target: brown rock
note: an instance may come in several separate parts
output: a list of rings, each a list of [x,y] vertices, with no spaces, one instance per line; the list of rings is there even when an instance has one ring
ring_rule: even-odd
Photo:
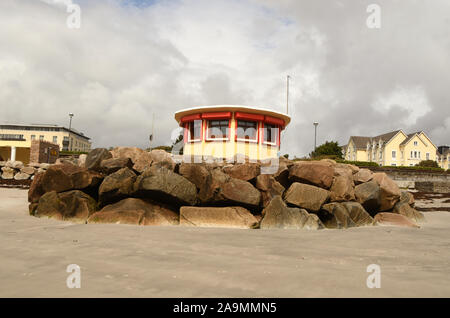
[[[353,178],[354,182],[356,185],[370,181],[373,177],[373,173],[369,169],[363,168],[361,168],[358,172],[353,175]]]
[[[193,205],[196,203],[197,191],[195,185],[185,178],[164,167],[154,166],[146,169],[137,179],[133,187],[136,195],[148,197],[175,205]]]
[[[101,183],[103,177],[99,174],[93,171],[89,171],[83,168],[70,164],[62,164],[60,165],[52,165],[45,173],[40,181],[42,185],[42,189],[46,192],[54,191],[58,192],[62,192],[74,189],[84,189],[90,187],[95,187]]]
[[[400,190],[396,183],[392,180],[384,173],[374,173],[373,178],[380,186],[380,190],[381,202],[380,211],[386,211],[392,209],[398,201],[400,197]]]
[[[161,149],[155,149],[150,152],[150,157],[152,161],[151,165],[155,165],[166,168],[173,171],[175,168],[176,164],[172,158],[171,154]]]
[[[195,207],[183,206],[180,210],[180,225],[187,226],[210,227],[218,227],[237,228],[248,229],[256,227],[258,223],[257,219],[245,208],[236,206],[228,207]]]
[[[34,174],[36,170],[35,168],[30,166],[27,166],[23,168],[20,171],[23,173],[25,173],[29,175],[33,175]]]
[[[38,202],[40,198],[45,192],[42,186],[42,180],[44,173],[38,173],[34,175],[34,178],[32,182],[28,191],[28,202],[32,203],[36,203]]]
[[[356,226],[349,214],[346,208],[343,204],[334,202],[323,205],[322,210],[318,214],[320,219],[327,228],[347,228]]]
[[[289,170],[289,177],[291,181],[297,182],[306,183],[318,186],[322,188],[329,189],[332,184],[333,180],[334,172],[334,166],[328,162],[324,161],[313,161],[309,162],[305,161],[301,161],[293,163]]]
[[[379,212],[381,204],[381,191],[380,187],[377,182],[373,180],[373,181],[368,182],[360,184],[355,187],[355,196],[357,201],[363,206],[365,210],[369,212],[370,215],[374,216]]]
[[[255,207],[259,206],[261,199],[261,195],[259,191],[250,183],[236,178],[231,178],[230,180],[221,186],[220,195],[227,201],[241,205],[247,206],[251,206]]]
[[[256,188],[260,190],[262,199],[261,203],[263,207],[266,207],[275,196],[278,195],[282,196],[285,190],[285,188],[278,182],[276,180],[273,176],[265,174],[259,175],[256,179]]]
[[[26,180],[30,178],[30,175],[22,172],[21,172],[14,174],[14,179],[17,180]]]
[[[86,162],[87,154],[80,154],[78,158],[78,163],[77,161],[78,166],[85,168],[86,164]]]
[[[417,223],[422,222],[425,220],[423,214],[412,207],[406,202],[398,202],[394,207],[393,212],[404,216]]]
[[[89,152],[86,158],[85,164],[85,168],[92,170],[100,171],[100,166],[102,161],[108,159],[112,158],[112,154],[105,148],[95,148]]]
[[[240,179],[245,181],[249,181],[255,179],[260,173],[260,165],[256,163],[245,163],[241,164],[234,164],[226,166],[223,168],[223,172],[229,175],[234,178]]]
[[[38,203],[32,203],[30,204],[29,205],[29,213],[31,216],[35,216],[34,215],[36,211],[38,206]]]
[[[53,191],[45,193],[39,200],[39,203],[34,215],[38,217],[44,217],[44,216],[60,220],[65,220],[77,223],[86,223],[86,221],[91,214],[95,212],[96,206],[95,200],[81,191],[77,190],[60,193]]]
[[[110,151],[114,159],[115,158],[130,158],[133,163],[133,169],[141,173],[150,166],[153,160],[149,152],[139,148],[135,147],[117,147]]]
[[[133,164],[130,158],[111,158],[109,159],[103,160],[100,165],[100,171],[105,172],[103,173],[109,174],[113,173],[123,168],[127,168],[132,169],[133,165]]]
[[[328,200],[330,196],[330,192],[321,188],[310,185],[294,182],[289,188],[284,195],[286,202],[311,211],[319,211],[322,205]]]
[[[354,222],[356,226],[365,226],[372,225],[373,223],[373,219],[360,203],[356,202],[342,202],[342,204],[347,210],[348,214],[353,222]]]
[[[345,175],[340,175],[335,177],[332,185],[330,189],[330,200],[335,202],[350,201],[355,200],[355,196],[353,180],[352,180],[351,176]]]
[[[219,202],[224,201],[223,197],[220,193],[222,186],[232,178],[223,172],[220,168],[216,169],[212,169],[206,177],[205,182],[199,189],[198,196],[202,204],[207,204]]]
[[[385,225],[398,226],[413,227],[417,228],[421,227],[419,226],[403,215],[397,214],[396,213],[382,212],[383,213],[378,213],[374,218],[374,224],[377,225]]]
[[[14,178],[15,170],[12,168],[6,166],[1,168],[2,171],[1,178],[7,180],[12,179]]]
[[[315,230],[323,228],[323,225],[316,215],[310,214],[304,209],[287,207],[280,196],[275,196],[264,210],[264,216],[260,223],[260,229],[313,229]]]
[[[99,188],[99,201],[101,205],[104,205],[105,203],[117,201],[122,199],[130,195],[133,191],[133,185],[136,180],[136,175],[133,171],[126,167],[121,169],[116,172],[109,175],[104,179]]]
[[[401,193],[400,197],[399,202],[404,202],[408,203],[411,207],[414,207],[415,201],[414,197],[412,193],[408,191],[401,191]]]
[[[178,173],[196,185],[197,189],[203,188],[206,184],[210,175],[210,171],[207,168],[205,164],[199,163],[181,163],[179,167],[179,171]]]
[[[134,198],[127,198],[116,203],[108,205],[103,208],[99,211],[95,213],[88,219],[88,223],[110,223],[121,224],[144,225],[161,225],[165,226],[178,224],[178,215],[172,210],[166,206],[153,201]]]

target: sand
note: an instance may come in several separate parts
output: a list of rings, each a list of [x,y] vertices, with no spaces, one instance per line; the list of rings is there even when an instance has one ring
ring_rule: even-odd
[[[450,212],[425,212],[427,222],[421,229],[379,226],[338,230],[302,231],[290,230],[249,230],[118,225],[113,224],[79,225],[47,219],[39,219],[28,215],[26,190],[0,188],[0,297],[450,297]],[[81,288],[70,289],[65,285],[68,274],[65,270],[70,263],[81,267]],[[369,289],[366,284],[367,268],[371,264],[379,264],[381,269],[381,288]]]

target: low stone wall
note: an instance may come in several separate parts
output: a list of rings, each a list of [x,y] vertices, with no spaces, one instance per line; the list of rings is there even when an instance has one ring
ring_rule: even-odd
[[[404,170],[388,168],[368,167],[374,172],[382,172],[386,173],[389,177],[395,181],[400,188],[407,189],[414,189],[420,191],[427,192],[446,193],[450,193],[450,174],[431,171],[409,170]]]
[[[415,189],[422,192],[444,193],[450,193],[450,182],[442,181],[419,181],[415,182]]]
[[[173,225],[207,227],[212,226],[251,229],[301,229],[316,230],[326,228],[339,229],[360,226],[371,226],[381,224],[391,224],[416,227],[423,221],[423,215],[414,209],[414,199],[410,193],[403,191],[384,173],[373,173],[369,170],[328,160],[309,162],[293,162],[282,157],[271,173],[263,163],[229,163],[225,162],[199,163],[175,162],[170,154],[162,150],[145,151],[138,148],[121,147],[110,150],[102,148],[93,149],[87,156],[84,162],[64,162],[51,166],[45,173],[36,175],[28,193],[29,209],[30,214],[37,217],[47,217],[79,223],[104,223],[146,225]]]
[[[40,172],[44,172],[52,165],[45,163],[32,163],[25,165],[20,161],[0,161],[0,186],[13,187],[29,187],[33,179],[35,174]]]

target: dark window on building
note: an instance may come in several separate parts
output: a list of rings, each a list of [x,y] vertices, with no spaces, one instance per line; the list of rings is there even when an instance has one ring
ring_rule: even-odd
[[[264,124],[264,142],[273,143],[277,143],[279,130],[278,126],[269,124]]]
[[[201,136],[202,122],[201,120],[196,120],[189,122],[189,141],[197,140],[201,140]]]
[[[237,123],[237,138],[241,139],[256,140],[257,140],[257,122],[251,121],[246,121],[238,120]]]
[[[228,138],[229,120],[210,120],[212,121],[208,121],[208,138],[213,139]]]

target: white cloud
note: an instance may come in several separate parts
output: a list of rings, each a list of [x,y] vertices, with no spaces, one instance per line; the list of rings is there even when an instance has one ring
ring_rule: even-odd
[[[449,35],[445,28],[445,1],[430,3],[425,13],[419,5],[404,6],[381,0],[383,27],[378,31],[368,30],[365,25],[365,5],[346,2],[276,1],[161,1],[149,6],[137,7],[115,0],[95,1],[72,1],[81,5],[81,29],[66,28],[67,11],[63,8],[70,1],[56,0],[1,0],[0,5],[0,105],[3,121],[68,124],[68,112],[76,113],[72,125],[94,139],[94,146],[128,145],[147,147],[153,112],[156,119],[155,144],[170,144],[170,132],[177,126],[172,114],[177,110],[195,105],[216,104],[242,104],[263,106],[284,112],[286,105],[286,75],[291,75],[290,100],[290,114],[293,119],[283,138],[282,152],[304,155],[311,151],[313,144],[313,121],[320,121],[318,143],[333,139],[345,143],[350,134],[380,134],[399,124],[406,130],[413,129],[429,131],[435,143],[448,143],[449,127],[445,121],[450,115],[445,83],[450,82],[450,75],[442,70],[450,68],[443,52],[448,52]],[[417,13],[422,15],[421,24],[416,21]]]

